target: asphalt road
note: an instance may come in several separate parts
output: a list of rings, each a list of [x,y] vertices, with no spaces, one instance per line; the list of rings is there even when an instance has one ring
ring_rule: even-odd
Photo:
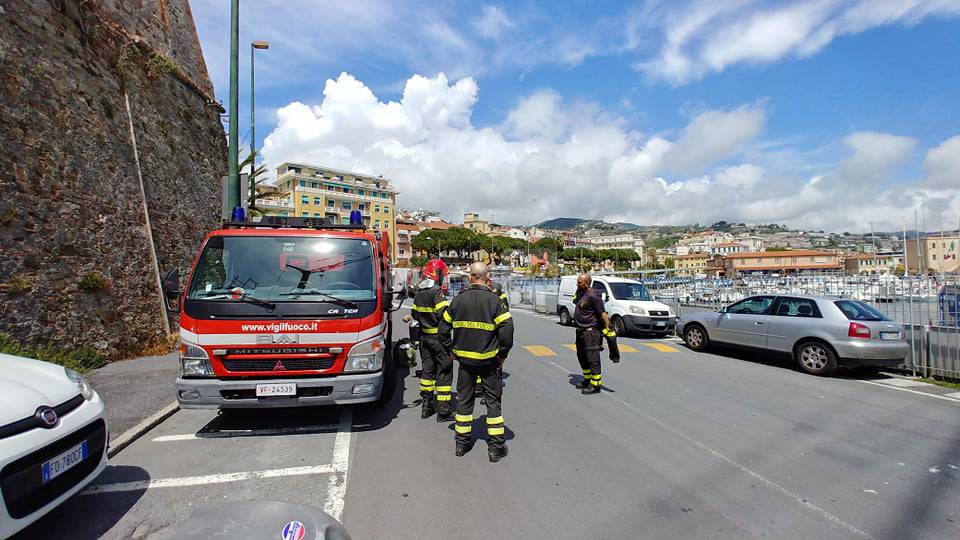
[[[170,535],[196,507],[230,500],[267,499],[304,503],[340,517],[355,539],[403,538],[959,538],[960,533],[960,404],[864,383],[852,377],[823,379],[796,372],[784,361],[755,354],[694,354],[672,340],[621,339],[636,351],[624,352],[621,364],[604,363],[605,393],[584,397],[574,387],[580,370],[570,349],[573,331],[550,320],[514,309],[518,346],[506,363],[504,410],[510,455],[497,465],[488,463],[483,440],[464,458],[453,456],[453,426],[419,419],[417,384],[411,374],[402,381],[405,387],[388,406],[263,412],[225,416],[203,411],[181,411],[118,454],[91,492],[75,497],[24,533],[23,538],[54,537],[160,538]],[[483,437],[483,408],[477,408],[474,433]]]

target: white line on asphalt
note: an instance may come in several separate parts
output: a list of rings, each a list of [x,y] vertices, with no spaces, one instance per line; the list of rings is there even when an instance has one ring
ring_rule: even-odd
[[[347,486],[352,426],[352,408],[346,407],[341,410],[340,422],[334,445],[333,459],[331,465],[334,472],[330,477],[326,500],[324,506],[324,511],[339,521],[342,519]]]
[[[163,421],[171,416],[179,410],[178,402],[174,401],[159,411],[150,416],[132,428],[121,434],[109,442],[108,449],[108,458],[112,458],[118,453],[135,440]]]
[[[960,392],[953,392],[951,393],[943,394],[944,397],[948,397],[952,399],[960,400]]]
[[[956,403],[958,402],[958,400],[942,395],[923,392],[908,388],[898,387],[874,381],[870,381],[858,379],[853,379],[863,383],[878,386],[898,391],[906,392],[923,396],[939,399]]]
[[[80,495],[89,495],[116,492],[143,491],[156,488],[183,487],[208,484],[233,482],[253,479],[335,473],[334,468],[330,465],[315,465],[258,471],[254,471],[186,477],[136,481],[91,486],[81,492]]]
[[[709,446],[654,417],[628,402],[618,398],[613,399],[643,415],[651,422],[685,440],[691,444],[703,450],[709,454],[759,481],[788,498],[793,500],[832,523],[845,529],[854,534],[864,538],[873,538],[873,537],[825,510],[809,502],[802,497],[743,465],[731,459]]]
[[[329,424],[331,425],[302,426],[268,429],[238,430],[227,430],[162,436],[154,438],[152,442],[176,442],[180,441],[225,438],[231,438],[278,435],[305,434],[309,434],[334,430],[338,429],[338,425]]]
[[[548,363],[556,367],[569,374],[573,374],[571,372],[562,366],[558,364],[553,361],[549,361]]]
[[[807,501],[803,498],[741,464],[731,459],[696,439],[685,434],[628,402],[618,398],[613,399],[643,415],[651,422],[676,435],[720,460],[747,474],[785,496],[799,503],[808,509],[835,524],[842,527],[855,534],[864,538],[872,538],[870,535],[845,522],[827,511]],[[551,361],[549,363],[567,372],[573,374],[569,370]]]

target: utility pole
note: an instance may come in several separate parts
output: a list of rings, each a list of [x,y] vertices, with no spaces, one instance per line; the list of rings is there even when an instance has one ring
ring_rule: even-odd
[[[251,62],[250,87],[250,140],[251,158],[249,178],[250,185],[249,186],[250,208],[255,208],[256,204],[256,184],[254,175],[256,167],[256,148],[255,125],[255,98],[254,100],[255,87],[254,52],[258,49],[269,49],[269,43],[265,41],[251,41],[250,58]]]
[[[239,0],[231,0],[230,63],[229,102],[228,169],[228,213],[240,206],[241,196],[241,190],[238,166],[238,49],[238,34]]]

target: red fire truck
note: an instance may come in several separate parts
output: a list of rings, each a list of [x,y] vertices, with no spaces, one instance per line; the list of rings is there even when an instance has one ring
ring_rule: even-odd
[[[267,217],[258,222],[229,222],[206,237],[182,292],[178,272],[172,269],[164,276],[163,287],[171,310],[180,311],[180,375],[176,381],[177,400],[182,408],[195,409],[272,407],[387,402],[393,395],[396,377],[391,351],[392,325],[390,316],[405,296],[405,289],[392,290],[389,240],[386,234],[367,231],[363,225],[335,225],[324,219]]]

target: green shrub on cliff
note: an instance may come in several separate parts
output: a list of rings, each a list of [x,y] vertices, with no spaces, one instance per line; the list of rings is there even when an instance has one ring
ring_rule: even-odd
[[[10,336],[0,333],[0,353],[16,355],[45,361],[68,367],[80,373],[84,373],[102,366],[106,363],[105,359],[91,347],[83,347],[66,350],[49,347],[38,348],[22,345],[14,341]]]

